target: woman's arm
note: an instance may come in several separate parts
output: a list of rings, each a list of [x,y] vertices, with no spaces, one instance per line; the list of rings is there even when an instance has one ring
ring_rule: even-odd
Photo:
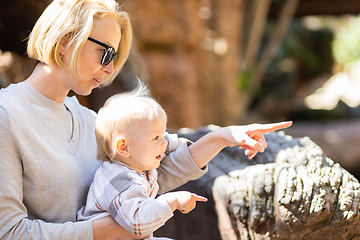
[[[37,219],[29,219],[27,206],[23,203],[23,178],[27,177],[24,171],[17,145],[12,133],[8,115],[4,109],[0,106],[0,157],[0,239],[32,239],[36,240],[47,239],[92,239],[92,229],[91,222],[74,223],[70,222],[64,223],[52,223]],[[44,199],[43,199],[38,201],[40,206]]]
[[[0,105],[0,130],[1,134],[0,141],[0,231],[0,239],[8,239],[12,240],[23,239],[35,240],[52,239],[92,240],[93,236],[95,240],[117,239],[124,240],[141,239],[142,237],[131,234],[119,225],[110,217],[93,221],[73,222],[69,221],[65,223],[55,223],[50,220],[46,221],[39,219],[29,219],[27,206],[23,201],[23,179],[27,174],[21,161],[21,157],[15,140],[12,133],[8,115],[4,109]],[[39,207],[42,201],[46,201],[46,198],[38,201]]]
[[[120,240],[124,240],[143,239],[149,237],[150,235],[146,236],[142,235],[142,236],[132,234],[119,225],[111,216],[107,216],[107,217],[92,221],[93,231],[93,240],[111,240],[115,239]]]

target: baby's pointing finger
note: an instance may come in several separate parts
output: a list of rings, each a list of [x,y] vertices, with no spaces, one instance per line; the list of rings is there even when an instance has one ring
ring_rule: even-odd
[[[207,202],[208,200],[208,199],[202,196],[201,196],[194,194],[192,195],[194,196],[196,201]]]
[[[292,125],[292,121],[288,121],[286,122],[275,123],[267,124],[262,124],[262,126],[258,128],[258,132],[265,133],[266,133],[282,129],[290,127]]]

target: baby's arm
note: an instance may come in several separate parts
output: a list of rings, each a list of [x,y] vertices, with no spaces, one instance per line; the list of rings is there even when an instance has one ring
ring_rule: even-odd
[[[152,234],[156,230],[165,224],[165,222],[173,216],[173,212],[165,198],[157,197],[159,198],[149,197],[145,193],[143,184],[134,184],[118,195],[110,202],[110,206],[108,211],[118,224],[120,225],[128,231],[136,235],[146,236]]]
[[[181,213],[187,213],[194,209],[196,205],[196,201],[202,201],[206,203],[207,199],[192,193],[184,191],[174,192],[168,193],[161,195],[155,199],[151,197],[148,197],[144,194],[140,185],[135,185],[118,195],[110,204],[109,213],[115,220],[119,224],[128,231],[136,235],[146,236],[151,234],[160,227],[164,225],[167,220],[173,216],[173,212],[178,209]]]
[[[162,194],[166,192],[170,191],[184,184],[190,180],[194,180],[199,178],[207,172],[207,167],[199,168],[190,155],[188,147],[192,142],[186,139],[182,138],[178,138],[178,134],[170,134],[166,133],[166,138],[169,142],[165,158],[162,160],[159,168],[157,168],[158,176],[158,182],[160,188],[158,194]],[[179,146],[183,141],[184,143]]]
[[[292,122],[280,122],[282,123],[264,124],[254,124],[243,126],[231,126],[217,129],[207,134],[191,145],[189,147],[189,151],[192,157],[199,168],[202,168],[224,148],[226,147],[239,146],[240,149],[246,149],[245,153],[248,155],[249,159],[253,158],[257,152],[263,152],[267,145],[264,134],[273,131],[286,128],[292,125]]]

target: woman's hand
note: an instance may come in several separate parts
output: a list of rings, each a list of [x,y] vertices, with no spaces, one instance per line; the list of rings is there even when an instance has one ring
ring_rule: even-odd
[[[125,240],[142,239],[150,237],[150,235],[148,236],[143,236],[135,235],[129,232],[119,225],[111,216],[108,216],[103,218],[92,221],[93,229],[93,239],[96,240]]]

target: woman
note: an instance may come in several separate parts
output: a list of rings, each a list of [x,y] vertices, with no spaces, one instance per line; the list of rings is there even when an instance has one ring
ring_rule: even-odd
[[[81,106],[75,97],[66,97],[70,90],[82,95],[89,95],[92,90],[100,85],[110,84],[123,65],[128,56],[132,39],[131,25],[127,14],[121,10],[115,0],[55,0],[47,8],[40,17],[29,36],[28,55],[39,62],[30,77],[23,82],[9,87],[0,91],[0,222],[0,239],[130,239],[143,238],[144,236],[134,236],[123,229],[110,217],[94,221],[76,222],[76,213],[85,202],[86,195],[100,162],[96,158],[96,147],[94,129],[95,113]],[[176,167],[170,161],[165,168],[167,179],[164,188],[174,188],[188,179],[172,176],[171,169]],[[195,172],[186,172],[187,175],[197,178],[207,171],[199,169]],[[178,139],[174,137],[169,145],[178,147]]]
[[[28,55],[39,62],[30,77],[23,82],[11,85],[0,92],[0,239],[103,239],[135,239],[140,238],[127,232],[110,217],[91,221],[76,222],[76,213],[85,203],[87,191],[100,164],[96,157],[96,147],[94,130],[95,114],[87,108],[81,106],[75,97],[66,97],[70,90],[82,95],[89,95],[92,90],[100,85],[110,84],[128,57],[132,38],[131,25],[127,14],[121,10],[115,0],[54,0],[41,15],[29,36]],[[206,163],[225,146],[214,143],[208,151],[198,152],[196,144],[187,151],[189,161],[175,158],[163,162],[159,175],[159,183],[164,192],[191,179],[196,179],[206,172]],[[252,156],[267,146],[262,134],[266,132],[289,126],[289,124],[265,126],[259,131],[245,127],[238,130],[248,138],[245,142],[242,136],[242,147],[250,148],[249,155]],[[177,148],[179,140],[173,135],[168,142],[171,149]]]
[[[96,158],[94,131],[95,116],[91,111],[81,106],[76,99],[66,97],[70,90],[82,95],[89,95],[93,88],[110,83],[119,71],[128,56],[132,37],[130,21],[126,13],[121,11],[115,1],[110,0],[86,1],[64,0],[55,0],[47,8],[37,22],[29,37],[28,56],[39,61],[31,76],[22,83],[8,87],[0,92],[0,130],[1,134],[0,145],[0,239],[136,239],[109,218],[98,221],[75,223],[77,210],[85,203],[85,196],[99,162]]]

